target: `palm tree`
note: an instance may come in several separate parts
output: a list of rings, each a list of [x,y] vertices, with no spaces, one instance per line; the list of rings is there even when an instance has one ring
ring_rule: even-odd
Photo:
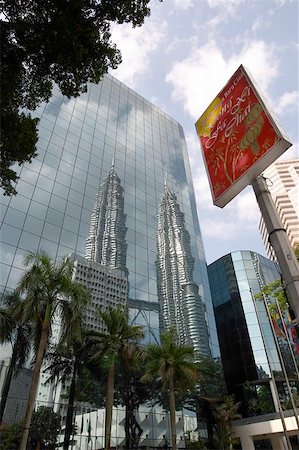
[[[236,419],[241,417],[241,415],[237,413],[241,403],[235,403],[233,396],[226,396],[222,404],[216,407],[215,416],[217,421],[216,432],[214,438],[214,442],[218,449],[223,450],[232,450],[233,446],[233,438],[232,421]]]
[[[21,312],[22,300],[16,292],[12,292],[3,296],[1,300],[5,306],[0,308],[0,343],[5,344],[10,343],[12,347],[12,354],[2,390],[1,394],[0,413],[0,425],[2,422],[3,416],[7,400],[9,390],[13,374],[15,373],[16,369],[23,366],[29,356],[31,344],[31,329],[30,324],[22,324],[22,314]]]
[[[54,351],[48,353],[47,358],[49,365],[47,369],[51,374],[47,382],[71,380],[70,381],[68,396],[67,414],[66,418],[63,450],[68,450],[73,427],[74,404],[77,394],[79,382],[82,370],[86,365],[88,361],[88,352],[90,344],[89,333],[82,328],[81,333],[77,333],[77,336],[73,336],[70,332],[64,340],[59,342]]]
[[[194,356],[194,351],[192,347],[183,345],[178,345],[176,342],[175,330],[171,329],[169,331],[161,335],[161,345],[152,344],[147,347],[147,360],[145,373],[141,380],[146,382],[156,378],[160,381],[163,389],[168,390],[168,397],[170,416],[170,421],[172,441],[172,449],[177,450],[176,439],[175,404],[175,392],[178,391],[184,392],[196,382],[199,377],[199,373],[193,360]]]
[[[105,441],[105,450],[110,450],[111,440],[112,410],[113,412],[114,390],[115,364],[121,353],[125,353],[132,344],[137,344],[143,338],[144,334],[141,326],[128,325],[128,312],[120,306],[113,308],[109,308],[104,311],[99,311],[99,315],[105,326],[106,331],[102,332],[93,331],[93,344],[94,352],[93,360],[101,360],[101,357],[106,362],[108,369],[106,388]]]
[[[122,401],[125,406],[125,449],[130,450],[134,448],[138,448],[139,441],[143,430],[138,423],[134,414],[134,410],[138,408],[140,404],[148,398],[149,394],[150,386],[145,386],[140,380],[142,368],[144,364],[145,353],[143,348],[137,344],[133,343],[126,346],[120,355],[118,378],[117,380],[120,388],[120,393]]]
[[[17,288],[17,292],[24,297],[22,316],[23,323],[34,322],[36,333],[35,347],[36,353],[31,385],[29,395],[20,450],[25,450],[27,443],[38,385],[41,367],[49,341],[51,333],[52,323],[55,315],[61,320],[61,333],[63,337],[70,333],[74,336],[81,331],[77,324],[80,323],[83,309],[87,305],[89,298],[89,294],[86,288],[72,279],[73,267],[73,263],[67,259],[60,263],[55,264],[47,254],[43,252],[32,252],[27,255],[24,260],[24,265],[28,268],[22,277]]]

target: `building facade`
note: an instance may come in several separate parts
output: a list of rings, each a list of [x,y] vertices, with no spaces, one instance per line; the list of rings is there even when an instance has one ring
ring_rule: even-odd
[[[24,419],[26,411],[32,377],[32,370],[25,368],[20,368],[14,372],[11,381],[8,393],[7,400],[2,420],[4,424],[9,425],[20,422]],[[0,361],[0,394],[2,391],[3,387],[10,362],[10,358],[6,358]]]
[[[275,263],[257,253],[248,251],[241,251],[226,255],[208,266],[208,271],[219,339],[221,355],[225,379],[229,394],[234,394],[236,401],[241,403],[240,411],[244,417],[250,418],[241,425],[264,422],[264,427],[257,427],[249,437],[242,427],[239,431],[244,441],[241,447],[247,450],[254,449],[253,440],[258,441],[264,439],[274,440],[284,436],[281,432],[281,423],[285,423],[286,417],[290,417],[289,439],[297,443],[296,430],[299,424],[296,420],[297,408],[299,397],[298,359],[299,349],[298,342],[295,338],[294,327],[284,311],[281,316],[270,316],[268,304],[275,302],[273,298],[255,299],[255,295],[259,293],[264,286],[280,277]],[[264,432],[266,436],[262,436],[260,429],[271,430],[270,417],[272,413],[271,420],[277,420],[277,428],[272,428],[274,434]],[[275,449],[284,448],[283,443],[275,445]]]
[[[277,161],[264,171],[263,176],[269,180],[267,184],[275,205],[291,244],[294,249],[299,245],[299,159],[294,159],[290,160],[285,160]],[[265,247],[268,257],[272,259],[276,259],[268,240],[268,235],[262,216],[260,217],[259,228]]]
[[[169,191],[175,196],[189,241],[186,260],[192,261],[192,275],[186,284],[186,303],[189,293],[188,282],[192,284],[192,303],[196,302],[199,321],[201,340],[196,344],[200,353],[218,356],[218,343],[205,259],[196,208],[195,199],[183,129],[178,122],[110,75],[106,75],[98,85],[89,85],[88,92],[75,99],[66,99],[56,89],[50,102],[41,106],[33,115],[40,117],[39,128],[38,155],[32,162],[19,168],[19,179],[16,187],[18,194],[11,198],[1,195],[1,247],[0,288],[2,292],[15,288],[24,270],[23,259],[28,251],[44,249],[55,261],[74,253],[82,280],[87,266],[91,265],[100,277],[102,268],[107,272],[117,270],[122,283],[127,284],[127,292],[120,295],[121,303],[127,295],[131,322],[145,327],[145,342],[159,341],[160,312],[156,270],[157,252],[158,215],[164,194],[164,182],[166,174]],[[45,393],[40,404],[47,402]],[[96,288],[101,291],[100,283]]]

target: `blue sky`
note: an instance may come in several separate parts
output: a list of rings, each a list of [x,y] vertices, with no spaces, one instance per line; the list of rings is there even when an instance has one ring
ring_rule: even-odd
[[[298,0],[164,0],[163,4],[157,0],[151,0],[152,13],[141,28],[132,29],[128,24],[113,26],[112,39],[122,52],[123,62],[112,74],[179,121],[184,128],[192,170],[197,202],[198,214],[208,263],[234,250],[253,250],[264,254],[264,248],[258,231],[259,211],[250,185],[223,209],[213,205],[194,124],[241,63],[249,69],[280,124],[288,135],[293,145],[284,155],[283,159],[298,158]]]

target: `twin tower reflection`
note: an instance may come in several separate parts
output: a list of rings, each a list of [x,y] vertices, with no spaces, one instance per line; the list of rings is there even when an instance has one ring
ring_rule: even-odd
[[[86,240],[84,258],[72,253],[71,257],[74,262],[74,277],[90,289],[92,297],[91,305],[87,308],[85,321],[88,328],[102,328],[103,324],[96,318],[96,309],[101,308],[113,307],[120,305],[139,312],[151,311],[159,314],[159,332],[165,332],[171,325],[175,329],[178,343],[192,345],[195,351],[206,356],[210,356],[209,339],[207,325],[205,318],[205,308],[198,291],[198,285],[193,281],[194,259],[191,252],[190,237],[185,225],[184,215],[180,208],[175,194],[169,190],[165,179],[164,184],[164,189],[157,217],[156,244],[156,290],[158,302],[149,302],[136,298],[130,298],[129,285],[129,271],[127,267],[126,216],[125,212],[124,191],[121,185],[121,181],[116,172],[113,162],[108,174],[100,186],[91,215],[89,235]],[[149,314],[143,314],[149,333],[157,338],[150,328]],[[138,233],[146,231],[138,229]]]

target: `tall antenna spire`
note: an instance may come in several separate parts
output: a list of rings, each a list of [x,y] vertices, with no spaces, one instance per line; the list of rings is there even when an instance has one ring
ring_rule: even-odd
[[[168,173],[166,170],[164,177],[164,187],[167,188],[168,174]]]

